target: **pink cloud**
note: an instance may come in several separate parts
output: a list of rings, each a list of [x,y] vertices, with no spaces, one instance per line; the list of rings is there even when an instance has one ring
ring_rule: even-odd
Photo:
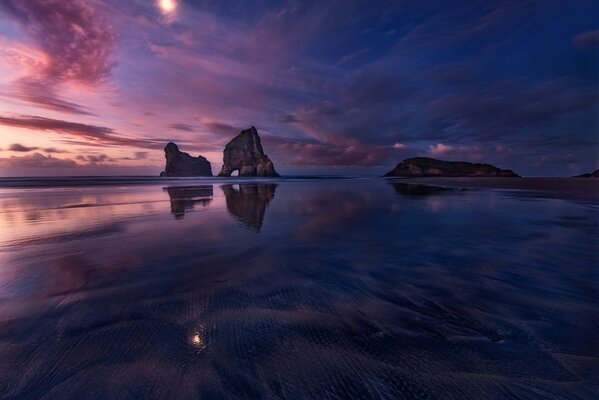
[[[30,168],[41,169],[70,168],[74,168],[78,165],[76,162],[70,159],[64,159],[52,157],[51,155],[45,156],[42,154],[38,152],[19,157],[20,156],[12,156],[8,158],[0,158],[0,165],[4,168]]]
[[[74,138],[78,144],[91,145],[116,146],[124,146],[148,148],[159,148],[163,146],[164,140],[158,139],[133,139],[125,137],[119,134],[111,128],[74,122],[34,116],[4,116],[0,115],[0,125],[28,129],[36,131],[51,131]]]
[[[0,158],[0,175],[5,176],[46,176],[59,175],[80,176],[103,175],[154,175],[158,173],[159,167],[145,165],[139,166],[125,166],[105,163],[109,157],[100,155],[99,157],[89,159],[85,157],[83,165],[71,159],[65,159],[54,157],[50,155],[46,156],[37,152],[21,156],[13,156],[6,158]]]
[[[108,76],[113,65],[111,58],[113,50],[115,37],[111,32],[107,23],[88,2],[81,0],[64,1],[60,0],[31,0],[25,1],[7,0],[10,5],[9,9],[22,21],[27,31],[47,57],[47,62],[39,66],[36,75],[54,81],[76,81],[84,83],[95,83]]]
[[[484,156],[484,151],[478,146],[455,146],[447,144],[439,143],[435,145],[430,145],[428,152],[431,156],[441,158],[447,158],[463,160],[468,161],[477,161],[481,160]]]
[[[26,1],[6,0],[5,10],[12,14],[21,24],[26,34],[36,46],[35,50],[29,55],[23,53],[23,45],[14,45],[8,55],[4,54],[5,58],[9,58],[25,67],[25,75],[15,81],[9,95],[24,101],[49,109],[70,113],[85,114],[90,113],[82,107],[60,99],[57,93],[59,84],[94,85],[108,77],[114,64],[112,60],[115,38],[108,24],[88,2],[81,0],[30,0]]]
[[[498,145],[487,147],[482,147],[477,145],[467,146],[458,146],[442,143],[438,143],[435,145],[429,145],[428,154],[433,157],[454,160],[478,162],[489,157],[504,159],[509,158],[512,154],[512,149],[502,145]]]

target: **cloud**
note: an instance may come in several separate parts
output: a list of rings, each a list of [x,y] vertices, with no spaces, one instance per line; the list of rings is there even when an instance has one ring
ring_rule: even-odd
[[[13,86],[4,96],[6,97],[19,99],[35,105],[42,108],[54,111],[58,111],[66,113],[84,115],[95,115],[85,107],[59,98],[51,82],[43,82],[27,77],[14,82]]]
[[[187,132],[194,132],[195,130],[196,129],[192,126],[187,124],[179,123],[171,123],[173,124],[169,124],[168,127],[174,129]]]
[[[291,114],[284,114],[276,116],[275,121],[281,123],[294,123],[299,122],[299,121],[295,115]]]
[[[0,116],[0,125],[22,128],[41,131],[51,131],[78,138],[79,140],[74,142],[79,144],[90,145],[115,146],[125,146],[154,148],[162,146],[162,141],[158,140],[154,140],[132,139],[120,136],[111,128],[61,120],[47,118],[34,116]]]
[[[48,147],[50,148],[44,148],[43,151],[45,151],[47,153],[70,153],[66,150],[59,149],[52,147]]]
[[[215,121],[204,117],[201,121],[206,130],[212,133],[216,133],[222,135],[230,136],[232,137],[240,132],[241,129],[233,126],[224,122]]]
[[[72,176],[111,175],[153,175],[157,173],[158,168],[151,166],[121,166],[114,164],[103,162],[93,162],[94,158],[89,161],[86,157],[83,165],[71,159],[63,159],[44,155],[37,152],[21,156],[13,156],[6,158],[0,158],[0,171],[3,176],[41,176],[64,175]],[[103,159],[107,160],[109,157]]]
[[[599,29],[594,30],[581,33],[573,37],[572,42],[575,46],[580,47],[599,47]]]
[[[407,148],[407,145],[397,142],[395,144],[394,142],[393,148],[398,150],[402,150]]]
[[[583,111],[593,109],[599,105],[599,95],[593,90],[584,87],[581,82],[567,77],[540,83],[530,87],[520,87],[524,84],[519,80],[503,81],[484,87],[476,85],[443,95],[430,103],[425,110],[428,128],[427,139],[455,139],[466,138],[471,141],[493,141],[534,130],[538,133],[554,125],[562,119]]]
[[[31,147],[23,145],[18,143],[13,143],[15,144],[10,145],[8,149],[9,151],[18,152],[29,152],[37,150],[45,151],[44,152],[53,154],[64,153],[68,153],[68,151],[60,149],[58,149],[54,147],[43,148],[32,146]]]
[[[20,157],[14,156],[7,158],[0,158],[0,165],[4,168],[27,168],[44,169],[67,168],[73,168],[77,166],[77,164],[74,160],[57,158],[50,156],[45,156],[38,152]]]
[[[428,154],[434,157],[456,160],[473,161],[479,161],[484,158],[484,151],[478,146],[453,146],[448,144],[438,143],[438,144],[429,146]]]
[[[135,152],[133,157],[124,157],[120,159],[122,160],[138,160],[147,159],[148,153],[149,152],[143,151],[138,151],[140,152]]]
[[[89,163],[90,164],[98,164],[108,162],[112,162],[117,161],[105,154],[101,153],[101,154],[82,155],[78,155],[76,158],[77,160]]]
[[[15,152],[28,152],[39,149],[37,148],[39,147],[29,147],[22,145],[18,143],[15,143],[10,145],[9,150]]]
[[[512,156],[513,151],[512,148],[502,145],[489,146],[473,145],[454,145],[442,143],[437,143],[428,147],[427,155],[436,158],[440,158],[445,160],[479,162],[504,161],[509,160]]]
[[[74,81],[85,83],[97,83],[109,75],[113,64],[111,60],[115,39],[114,35],[110,30],[108,24],[88,2],[81,0],[64,1],[60,0],[30,0],[26,1],[12,0],[4,0],[5,10],[18,18],[26,29],[27,33],[31,35],[49,59],[47,63],[37,72],[40,76],[53,82]]]
[[[13,95],[17,98],[52,110],[78,114],[89,114],[88,110],[76,104],[60,99],[56,92],[57,85],[68,83],[94,85],[108,77],[114,64],[112,58],[115,42],[115,37],[108,24],[94,8],[91,4],[83,0],[64,1],[60,0],[5,0],[1,8],[19,21],[28,35],[45,55],[45,59],[28,69],[28,75],[14,82]]]
[[[294,142],[290,140],[286,142],[284,141],[275,146],[276,150],[285,160],[286,164],[293,165],[330,166],[380,166],[388,164],[391,153],[390,148],[386,147],[339,146],[323,143],[310,143]]]

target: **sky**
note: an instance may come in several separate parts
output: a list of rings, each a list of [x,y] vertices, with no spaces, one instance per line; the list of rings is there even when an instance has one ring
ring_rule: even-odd
[[[182,151],[207,157],[215,174],[221,169],[223,146],[242,129],[256,125],[265,150],[280,174],[383,174],[404,158],[418,156],[489,163],[530,176],[571,176],[599,168],[599,2],[592,0],[417,1],[121,0],[0,0],[0,176],[101,175],[157,175],[164,167],[164,145],[174,140]]]

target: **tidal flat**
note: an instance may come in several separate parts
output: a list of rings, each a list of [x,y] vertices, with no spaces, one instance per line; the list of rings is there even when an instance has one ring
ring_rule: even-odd
[[[599,181],[578,179],[544,180],[522,178],[507,184],[492,179],[418,180],[370,178],[304,179],[219,179],[90,178],[46,180],[0,179],[0,399],[260,399],[599,399]]]

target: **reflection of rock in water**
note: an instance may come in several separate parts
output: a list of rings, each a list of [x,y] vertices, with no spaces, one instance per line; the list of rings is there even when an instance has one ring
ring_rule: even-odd
[[[276,184],[240,184],[238,191],[231,185],[223,185],[222,189],[226,199],[227,208],[230,214],[241,221],[249,227],[259,231],[262,225],[267,205],[273,199],[275,194]]]
[[[431,195],[444,193],[457,190],[453,188],[442,187],[427,185],[419,184],[415,184],[395,182],[389,182],[393,187],[396,193],[403,195],[413,196],[426,195]]]
[[[201,186],[175,186],[163,188],[169,193],[172,214],[178,219],[183,218],[185,212],[192,209],[196,204],[200,204],[203,206],[207,206],[212,201],[213,191],[212,185],[203,185]]]

